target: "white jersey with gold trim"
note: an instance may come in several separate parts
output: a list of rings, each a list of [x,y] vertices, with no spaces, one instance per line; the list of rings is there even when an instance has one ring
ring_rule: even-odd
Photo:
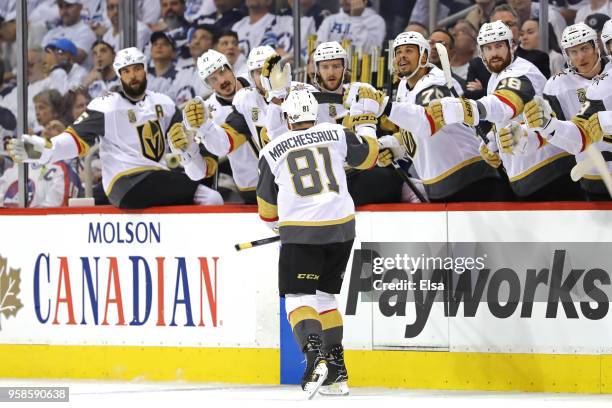
[[[232,151],[227,135],[214,132],[208,135],[204,138],[203,142],[207,150],[218,156],[227,156],[231,167],[234,180],[239,190],[244,191],[253,190],[256,188],[258,176],[257,170],[258,160],[258,152],[252,143],[243,143]],[[218,126],[223,125],[234,109],[231,102],[225,101],[216,94],[213,94],[206,100],[205,105],[210,119]]]
[[[399,83],[396,100],[392,107],[388,118],[399,127],[407,148],[407,153],[413,163],[418,176],[422,179],[429,196],[433,198],[441,198],[449,195],[466,185],[465,183],[475,181],[485,174],[494,177],[494,171],[483,161],[479,151],[479,140],[474,130],[462,124],[453,124],[436,129],[433,122],[424,109],[433,100],[451,96],[442,70],[432,65],[430,71],[417,81],[413,89],[409,88],[405,79]],[[454,87],[458,95],[462,94],[459,84],[454,80]]]
[[[114,186],[116,180],[122,176],[146,170],[167,169],[162,158],[167,151],[166,132],[173,123],[182,120],[182,116],[171,99],[166,95],[146,90],[145,97],[136,104],[118,92],[112,92],[91,101],[86,110],[66,131],[72,135],[77,142],[80,156],[100,137],[100,157],[102,165],[102,179],[104,188],[108,196]]]
[[[518,56],[510,65],[499,74],[493,73],[489,81],[486,96],[478,100],[485,106],[487,113],[486,119],[494,124],[496,129],[500,129],[509,125],[512,120],[519,121],[523,120],[523,113],[524,105],[536,96],[541,96],[544,90],[546,79],[534,64]],[[561,175],[569,172],[568,168],[572,165],[568,157],[568,153],[551,144],[547,144],[534,152],[526,155],[514,155],[502,152],[500,147],[499,155],[503,163],[514,191],[518,196],[525,196],[531,194],[540,188]],[[563,160],[552,167],[548,165],[559,160]],[[496,136],[496,140],[499,148],[499,142]],[[527,178],[533,174],[534,178]]]

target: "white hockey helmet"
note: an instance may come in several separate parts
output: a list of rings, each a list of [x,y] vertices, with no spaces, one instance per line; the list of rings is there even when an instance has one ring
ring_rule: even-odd
[[[231,67],[225,55],[215,50],[211,49],[198,57],[197,62],[197,66],[198,74],[200,78],[204,83],[206,80],[212,73],[225,66]]]
[[[312,93],[306,89],[296,89],[298,90],[291,91],[281,106],[282,111],[288,122],[291,124],[302,122],[309,122],[307,121],[315,122],[317,117],[318,103]]]
[[[565,52],[566,49],[577,45],[593,41],[593,45],[597,47],[597,32],[587,25],[582,22],[580,23],[574,24],[567,27],[563,30],[561,41],[561,47],[563,52],[566,57]]]
[[[512,50],[513,34],[511,30],[504,22],[500,21],[495,21],[495,22],[483,24],[479,31],[477,38],[477,42],[480,49],[484,45],[500,41],[507,41],[510,49]]]
[[[405,79],[409,79],[417,73],[419,69],[424,67],[428,65],[430,52],[431,52],[429,42],[425,39],[423,35],[417,32],[411,31],[400,33],[393,41],[393,51],[394,55],[398,47],[404,45],[414,45],[418,47],[419,51],[418,67]],[[422,57],[425,51],[427,51],[427,61],[423,64],[421,63]]]
[[[247,68],[249,72],[258,69],[262,68],[265,61],[268,57],[277,52],[270,46],[266,45],[264,46],[260,46],[252,49],[249,54],[247,60]]]
[[[409,31],[400,33],[393,41],[393,48],[394,54],[398,46],[405,45],[415,45],[419,47],[419,54],[422,55],[425,50],[430,54],[430,45],[428,41],[424,38],[422,34],[413,31]]]
[[[313,54],[313,60],[315,64],[315,72],[319,71],[318,70],[318,62],[330,60],[343,59],[345,68],[347,67],[348,63],[348,57],[346,51],[342,47],[337,41],[331,41],[329,42],[324,42],[318,45],[315,50]]]
[[[146,57],[138,48],[134,47],[120,49],[115,56],[113,64],[113,68],[117,76],[120,77],[120,69],[131,65],[138,64],[143,64],[146,68]]]
[[[604,46],[605,51],[608,56],[612,56],[608,43],[612,40],[612,19],[607,21],[606,22],[603,27],[601,34],[601,41]]]

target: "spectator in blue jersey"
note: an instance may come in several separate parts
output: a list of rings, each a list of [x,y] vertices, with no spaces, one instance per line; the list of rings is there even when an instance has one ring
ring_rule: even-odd
[[[171,94],[171,88],[177,74],[174,64],[176,56],[176,44],[172,38],[168,33],[161,31],[156,31],[151,36],[151,64],[148,68],[148,89],[152,91],[163,93],[168,95]]]

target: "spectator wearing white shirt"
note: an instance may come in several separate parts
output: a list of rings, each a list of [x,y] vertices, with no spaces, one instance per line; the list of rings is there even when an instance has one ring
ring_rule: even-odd
[[[77,49],[74,43],[68,39],[64,38],[60,38],[51,41],[51,42],[45,45],[45,56],[43,62],[43,67],[48,70],[51,70],[57,67],[64,69],[67,74],[67,85],[68,89],[74,89],[80,87],[84,79],[87,75],[87,70],[73,60],[77,57]]]
[[[120,0],[107,0],[106,5],[106,15],[112,26],[104,33],[102,40],[112,46],[115,51],[121,47],[119,43],[121,31],[119,20],[119,8]],[[136,22],[137,31],[137,47],[142,50],[145,46],[149,39],[151,34],[150,30],[146,25],[139,21]],[[159,12],[157,16],[159,18]]]
[[[238,34],[240,48],[245,57],[249,54],[252,49],[258,46],[268,45],[275,49],[279,54],[284,55],[291,52],[293,47],[293,20],[291,16],[283,16],[275,15],[270,12],[272,5],[272,0],[246,0],[245,4],[248,11],[248,15],[233,25],[232,30]],[[301,30],[301,37],[300,41],[302,54],[304,58],[305,56],[308,35],[315,33],[315,22],[312,17],[304,16],[300,18]]]
[[[450,63],[453,73],[465,80],[467,80],[467,75],[469,63],[474,57],[476,53],[476,41],[477,31],[471,23],[467,20],[458,20],[451,32],[454,38],[454,52],[450,57]]]
[[[82,0],[58,0],[58,4],[60,16],[62,23],[57,27],[49,31],[42,39],[42,44],[48,44],[53,40],[59,38],[67,38],[73,42],[77,48],[77,56],[74,60],[78,63],[83,63],[85,62],[92,45],[96,41],[96,36],[89,26],[81,20]]]
[[[247,60],[245,56],[240,52],[238,34],[234,31],[228,30],[217,33],[213,45],[214,49],[225,55],[229,62],[235,75],[238,77],[242,77],[250,80],[250,75],[248,75]]]
[[[177,75],[174,64],[176,56],[176,45],[168,33],[161,31],[156,31],[151,36],[151,64],[148,68],[147,72],[148,90],[165,94],[171,96],[172,94],[172,87]]]
[[[608,0],[590,0],[589,3],[582,6],[577,10],[575,20],[576,23],[585,22],[588,16],[599,13],[607,15],[612,18],[612,2]]]
[[[172,90],[170,96],[175,102],[180,109],[190,100],[196,96],[200,96],[204,99],[213,92],[209,87],[205,85],[198,75],[197,66],[197,59],[212,47],[215,33],[212,25],[203,24],[197,26],[190,30],[189,39],[189,49],[191,57],[189,60],[183,60],[182,66],[178,71],[176,78],[172,86]]]
[[[365,52],[370,52],[373,47],[382,47],[386,32],[386,24],[383,18],[375,12],[372,8],[367,7],[367,0],[341,0],[341,9],[339,13],[331,15],[325,18],[321,24],[317,33],[319,42],[337,41],[341,43],[345,39],[350,40],[352,45],[363,50]]]
[[[83,81],[83,86],[87,88],[89,95],[93,98],[101,96],[107,92],[114,90],[115,87],[120,87],[120,81],[115,72],[112,66],[115,55],[115,51],[111,45],[99,39],[93,46],[92,51],[92,58],[93,68]]]

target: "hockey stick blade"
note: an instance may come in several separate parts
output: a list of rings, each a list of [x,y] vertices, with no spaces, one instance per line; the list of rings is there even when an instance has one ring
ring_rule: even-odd
[[[457,97],[459,96],[457,92],[454,87],[453,82],[451,71],[450,63],[447,50],[444,45],[440,43],[436,43],[435,46],[439,56],[440,62],[444,75],[447,86],[453,96]]]
[[[247,242],[235,244],[235,250],[238,251],[255,247],[279,241],[280,240],[280,236],[274,236],[272,237],[266,238],[258,240]]]
[[[435,46],[440,60],[440,64],[442,68],[447,86],[452,96],[459,97],[459,95],[455,89],[452,76],[450,63],[447,50],[445,46],[440,43],[436,43]],[[477,128],[477,136],[481,138],[486,145],[489,141],[486,136],[480,133]]]
[[[586,150],[588,156],[592,162],[594,166],[602,178],[602,182],[603,181],[610,196],[612,197],[612,175],[611,175],[606,162],[601,153],[594,145],[590,145]]]

